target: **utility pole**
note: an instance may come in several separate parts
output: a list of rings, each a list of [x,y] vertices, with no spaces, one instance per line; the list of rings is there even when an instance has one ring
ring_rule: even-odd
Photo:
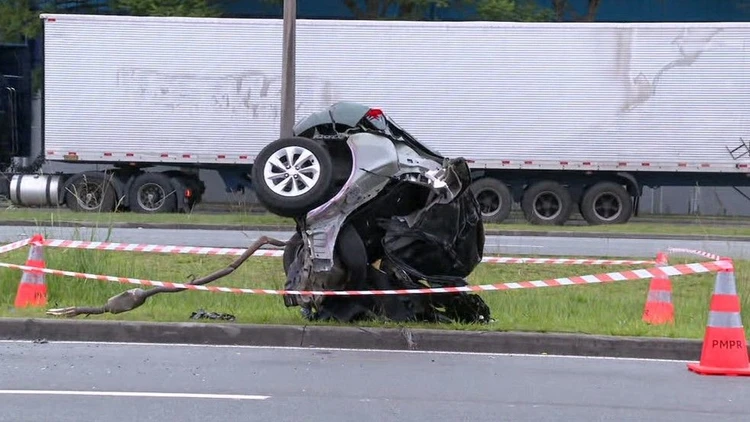
[[[288,137],[292,136],[292,131],[296,118],[295,114],[296,96],[296,78],[295,74],[296,62],[296,12],[297,0],[284,0],[283,5],[283,37],[282,60],[281,114],[280,123],[280,137]]]

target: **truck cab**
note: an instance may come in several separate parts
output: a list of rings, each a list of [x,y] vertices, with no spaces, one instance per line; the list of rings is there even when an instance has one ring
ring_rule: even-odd
[[[15,157],[29,157],[31,142],[31,73],[30,48],[25,44],[0,43],[0,172],[7,171]],[[0,177],[0,196],[8,196],[8,178]]]

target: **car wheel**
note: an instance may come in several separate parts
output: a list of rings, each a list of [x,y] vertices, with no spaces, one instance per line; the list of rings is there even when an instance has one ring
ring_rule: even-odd
[[[524,193],[521,204],[525,217],[530,223],[540,225],[562,225],[567,221],[572,211],[573,203],[570,193],[563,185],[553,181],[541,181],[530,186]]]
[[[293,137],[280,139],[269,144],[261,150],[254,162],[251,174],[256,195],[259,202],[271,212],[284,217],[299,217],[325,202],[328,198],[333,175],[332,157],[323,145],[308,138]]]
[[[486,177],[473,182],[470,188],[479,204],[483,220],[488,223],[499,223],[508,218],[512,208],[512,198],[510,190],[504,182],[490,177]]]
[[[624,187],[619,184],[612,182],[600,182],[587,189],[581,200],[580,211],[584,219],[591,225],[608,224],[619,224],[627,222],[630,218],[632,214],[633,201],[631,196]]]

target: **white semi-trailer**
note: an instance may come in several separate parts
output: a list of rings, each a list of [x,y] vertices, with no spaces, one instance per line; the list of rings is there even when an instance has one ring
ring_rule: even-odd
[[[475,174],[474,191],[484,208],[486,221],[502,222],[516,201],[532,223],[561,225],[575,209],[591,224],[623,223],[632,216],[644,186],[748,186],[748,146],[742,139],[750,132],[750,23],[556,23],[434,22],[299,20],[297,24],[297,120],[339,101],[353,101],[382,109],[422,142],[448,156],[462,156],[470,160]],[[253,187],[248,176],[254,157],[263,146],[278,137],[281,81],[282,20],[66,15],[44,15],[43,145],[37,147],[47,161],[112,164],[110,171],[51,175],[15,174],[10,190],[16,202],[37,205],[66,202],[73,209],[85,208],[74,196],[88,182],[114,193],[90,209],[113,209],[117,201],[136,212],[172,211],[200,190],[195,168],[217,169],[229,187]],[[169,174],[146,171],[152,166],[173,166]],[[159,202],[153,199],[176,190],[178,199]]]

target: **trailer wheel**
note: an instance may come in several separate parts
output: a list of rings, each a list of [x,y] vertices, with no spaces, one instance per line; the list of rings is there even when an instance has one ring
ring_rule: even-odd
[[[476,181],[471,184],[470,188],[479,203],[483,220],[488,223],[499,223],[505,220],[509,215],[511,211],[513,202],[510,190],[504,182],[490,177],[486,177]]]
[[[542,181],[534,184],[527,188],[523,195],[521,206],[526,220],[532,224],[543,225],[562,225],[568,220],[573,208],[573,200],[568,190],[562,185],[553,181]]]
[[[252,170],[253,184],[258,201],[271,212],[284,217],[299,217],[325,202],[329,196],[334,170],[331,156],[324,146],[313,140],[301,137],[277,139],[262,149],[256,158]]]
[[[586,190],[581,200],[580,209],[581,215],[590,225],[609,224],[621,224],[627,222],[632,215],[633,200],[627,190],[619,184],[612,182],[599,182]]]
[[[145,172],[136,177],[131,186],[129,192],[129,203],[131,210],[140,213],[168,213],[176,211],[177,203],[174,190],[171,184],[170,177],[164,174],[152,172]]]
[[[65,184],[65,204],[71,210],[77,212],[110,212],[115,210],[117,199],[117,195],[113,184],[107,179],[112,176],[102,172],[82,172],[71,177]]]

